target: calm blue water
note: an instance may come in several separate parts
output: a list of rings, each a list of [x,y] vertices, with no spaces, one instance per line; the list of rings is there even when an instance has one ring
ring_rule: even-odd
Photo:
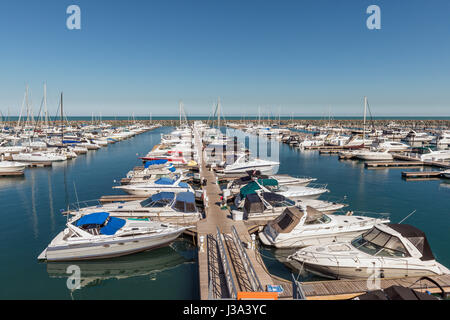
[[[38,263],[36,258],[58,232],[63,229],[66,220],[59,211],[76,200],[74,182],[79,200],[96,199],[103,195],[121,192],[110,188],[133,167],[140,164],[136,154],[144,155],[159,141],[161,132],[170,132],[172,128],[161,128],[86,154],[62,164],[56,164],[51,168],[35,168],[27,170],[24,178],[0,178],[0,209],[2,221],[0,228],[0,280],[2,284],[0,299],[199,299],[198,278],[195,249],[186,241],[177,241],[169,247],[117,259],[77,263],[82,270],[83,288],[72,293],[66,286],[68,264],[54,264]],[[445,180],[405,182],[401,177],[401,171],[414,169],[389,169],[367,170],[361,161],[339,161],[336,156],[320,156],[316,151],[299,151],[280,143],[280,164],[279,172],[293,175],[317,177],[319,183],[327,184],[333,197],[341,200],[345,197],[350,206],[347,210],[373,212],[389,212],[392,222],[398,222],[414,210],[418,210],[407,222],[423,230],[427,235],[433,251],[439,261],[448,267],[450,263],[450,182]],[[290,279],[292,273],[274,258],[275,255],[282,258],[287,252],[263,249],[264,260],[272,273]]]
[[[27,169],[24,178],[0,178],[0,209],[2,221],[0,225],[0,278],[1,286],[0,299],[172,299],[190,299],[198,297],[198,277],[193,248],[185,241],[177,241],[169,247],[131,256],[97,262],[75,263],[81,267],[81,276],[86,286],[71,293],[66,286],[67,275],[65,272],[69,264],[39,263],[36,258],[54,237],[64,228],[65,219],[60,213],[60,209],[66,208],[68,203],[76,201],[74,182],[79,200],[97,199],[102,195],[118,193],[121,191],[111,189],[115,178],[118,182],[132,167],[141,164],[136,155],[144,155],[159,141],[161,132],[170,132],[171,128],[161,128],[86,154],[61,164],[54,164],[53,168],[39,168]]]

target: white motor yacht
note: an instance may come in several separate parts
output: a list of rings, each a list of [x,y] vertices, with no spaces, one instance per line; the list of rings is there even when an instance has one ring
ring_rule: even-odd
[[[335,215],[329,215],[308,206],[303,206],[302,208],[296,207],[286,208],[282,214],[272,221],[267,224],[263,231],[259,233],[259,237],[263,244],[279,248],[300,247],[304,247],[314,245],[321,245],[330,244],[334,242],[349,241],[376,225],[382,223],[388,223],[389,219],[381,219],[357,216]]]
[[[172,179],[163,177],[151,182],[141,183],[129,185],[120,186],[112,187],[116,189],[121,189],[127,193],[132,195],[143,196],[150,196],[157,193],[162,192],[172,192],[176,193],[183,192],[194,192],[191,186],[184,182],[182,182],[183,176],[181,175],[177,175]]]
[[[220,174],[225,175],[246,174],[247,172],[252,170],[259,171],[264,174],[270,174],[274,173],[275,167],[279,166],[279,162],[260,159],[251,159],[247,161],[245,155],[241,155],[233,164],[227,164],[223,170],[216,173]]]
[[[389,141],[378,142],[380,143],[374,145],[377,150],[384,151],[389,151],[394,152],[407,151],[410,147],[410,146],[404,143],[396,141],[391,141],[387,140]]]
[[[58,234],[38,257],[39,260],[56,261],[64,261],[108,258],[126,255],[151,249],[167,245],[178,237],[187,227],[179,227],[159,222],[152,221],[148,219],[123,219],[115,217],[111,217],[108,212],[97,212],[83,216],[75,216],[65,225],[68,227]]]
[[[26,168],[26,164],[24,163],[17,162],[13,161],[0,161],[0,174],[17,173],[23,173],[24,169]]]
[[[362,160],[370,161],[374,161],[379,160],[379,161],[386,160],[393,160],[393,155],[390,153],[386,151],[365,150],[364,150],[361,150],[355,154],[355,157]]]
[[[176,194],[172,192],[157,193],[142,201],[137,200],[123,203],[115,203],[101,204],[93,206],[81,207],[77,206],[81,203],[71,206],[74,210],[70,210],[66,213],[73,215],[84,215],[96,212],[100,212],[107,211],[112,216],[125,218],[136,217],[143,217],[155,219],[162,221],[171,220],[190,222],[195,222],[202,218],[195,205],[195,195],[191,192],[181,192]]]
[[[304,268],[312,273],[325,277],[337,279],[366,279],[370,277],[384,278],[414,277],[450,274],[450,270],[436,261],[424,233],[411,225],[403,224],[379,224],[351,241],[340,242],[333,244],[307,247],[299,250],[288,258],[290,264],[299,270]]]
[[[450,150],[443,150],[433,151],[430,149],[429,148],[429,153],[422,154],[420,157],[420,160],[423,161],[450,161]]]
[[[246,194],[260,190],[264,192],[273,192],[281,195],[292,200],[309,199],[316,199],[326,192],[330,191],[321,185],[319,188],[314,188],[301,186],[289,185],[279,185],[275,179],[258,179],[241,188],[240,194],[241,198],[244,198]]]
[[[346,205],[327,201],[306,199],[298,201],[291,200],[279,194],[269,192],[265,192],[255,191],[257,192],[247,194],[242,201],[239,196],[235,200],[235,206],[238,208],[232,210],[232,214],[241,215],[246,219],[251,220],[264,220],[276,218],[283,212],[285,208],[299,206],[310,206],[317,210],[322,212],[331,213],[346,206]]]
[[[63,154],[59,154],[51,152],[34,152],[30,153],[23,153],[13,154],[11,158],[15,161],[24,162],[36,162],[43,163],[50,162],[63,161],[67,160],[67,157]]]

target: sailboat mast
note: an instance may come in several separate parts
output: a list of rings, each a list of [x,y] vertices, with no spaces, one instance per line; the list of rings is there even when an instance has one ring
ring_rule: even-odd
[[[220,96],[218,99],[217,109],[218,107],[218,128],[220,132],[220,107],[221,109],[220,102]]]
[[[363,147],[365,147],[365,136],[366,120],[366,116],[367,102],[367,98],[365,95],[364,100],[364,112],[363,129]]]
[[[63,92],[61,92],[61,99],[60,97],[61,101],[61,143],[63,147],[64,134],[64,130],[63,115]]]
[[[46,82],[44,82],[44,124],[47,128],[48,124],[48,119],[47,102],[47,97]]]
[[[182,101],[180,101],[179,104],[179,124],[181,128],[182,122],[182,110],[183,104],[182,106]]]

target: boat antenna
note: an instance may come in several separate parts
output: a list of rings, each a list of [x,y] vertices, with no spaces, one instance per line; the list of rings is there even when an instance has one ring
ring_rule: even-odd
[[[403,222],[413,214],[417,211],[415,210],[413,210],[413,211],[398,223],[399,224],[401,224]]]

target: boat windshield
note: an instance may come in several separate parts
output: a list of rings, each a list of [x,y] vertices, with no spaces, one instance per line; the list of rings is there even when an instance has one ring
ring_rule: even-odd
[[[287,186],[282,185],[279,185],[275,186],[268,186],[268,189],[273,192],[287,192],[289,190]]]
[[[171,199],[161,199],[154,201],[151,196],[148,198],[140,202],[140,205],[143,207],[151,207],[158,208],[167,206],[173,200]]]
[[[286,198],[285,199],[276,201],[268,201],[272,207],[286,207],[295,206],[295,201],[294,201],[290,199]]]
[[[308,220],[308,218],[305,222],[305,225],[324,224],[331,222],[331,218],[324,214],[323,214],[320,216],[314,217],[314,219]],[[309,218],[309,215],[308,216]]]
[[[365,253],[373,256],[392,257],[408,257],[410,256],[408,252],[402,243],[397,237],[381,231],[376,228],[373,228],[362,235],[352,240],[351,244],[357,249]]]

